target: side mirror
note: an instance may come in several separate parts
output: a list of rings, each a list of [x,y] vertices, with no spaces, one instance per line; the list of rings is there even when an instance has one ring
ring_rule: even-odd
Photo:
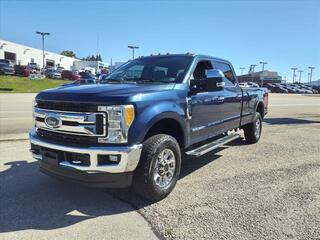
[[[224,75],[222,71],[221,70],[213,69],[209,69],[211,70],[207,70],[206,77],[206,85],[207,91],[219,91],[224,89],[225,84],[223,80],[224,79]]]

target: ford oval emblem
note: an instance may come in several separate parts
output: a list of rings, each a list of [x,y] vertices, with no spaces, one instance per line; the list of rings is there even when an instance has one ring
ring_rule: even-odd
[[[46,115],[44,121],[47,127],[48,126],[50,128],[58,128],[62,125],[62,121],[61,120],[58,116],[53,114],[48,114],[50,115]]]

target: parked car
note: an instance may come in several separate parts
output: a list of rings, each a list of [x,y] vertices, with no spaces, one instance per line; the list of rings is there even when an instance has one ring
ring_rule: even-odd
[[[28,63],[27,67],[28,65],[28,67],[37,71],[40,71],[40,66],[36,63]]]
[[[14,68],[15,71],[15,75],[20,75],[26,77],[28,77],[31,73],[35,73],[36,72],[35,70],[30,68],[30,67],[23,65],[15,65]]]
[[[61,74],[62,75],[62,79],[75,80],[77,80],[81,78],[81,77],[78,73],[78,72],[66,70],[63,70]]]
[[[64,67],[57,67],[56,70],[60,72],[61,72],[65,70]]]
[[[128,187],[133,183],[133,189],[145,198],[155,201],[165,198],[173,189],[179,178],[183,153],[191,156],[198,157],[240,137],[234,129],[243,129],[246,142],[252,144],[259,141],[262,131],[262,120],[268,110],[268,91],[264,88],[240,88],[233,67],[229,61],[208,56],[188,54],[176,54],[174,55],[158,55],[132,60],[112,72],[102,83],[93,85],[70,85],[43,91],[36,96],[34,110],[34,129],[30,130],[31,151],[35,159],[39,160],[40,171],[52,176],[92,186],[119,188]]]
[[[239,82],[239,86],[245,88],[249,88],[250,86],[245,82],[241,82],[240,84]]]
[[[251,87],[260,87],[259,84],[252,82],[248,82],[247,84]]]
[[[92,74],[88,72],[79,72],[80,78],[79,80],[83,80],[87,82],[88,83],[96,83],[97,81],[95,75]]]
[[[10,65],[10,61],[6,59],[0,59],[0,63],[6,63],[4,64]]]
[[[99,77],[99,82],[104,81],[106,80],[109,74],[100,74]]]
[[[62,77],[62,76],[61,72],[57,71],[58,70],[51,68],[49,68],[45,70],[45,76],[49,78],[56,79],[61,79]]]
[[[312,86],[313,92],[316,93],[320,93],[320,86]]]
[[[4,62],[0,62],[0,75],[14,75],[15,72],[13,67],[9,65],[10,64]]]

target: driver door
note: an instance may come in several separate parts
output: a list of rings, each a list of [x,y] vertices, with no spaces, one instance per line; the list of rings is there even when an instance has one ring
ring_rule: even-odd
[[[191,77],[190,82],[189,104],[191,117],[190,126],[190,143],[193,144],[207,139],[221,133],[221,125],[224,117],[223,114],[223,109],[224,101],[223,90],[215,91],[207,91],[206,86],[206,70],[213,69],[213,65],[211,60],[200,60],[197,64],[195,69]]]

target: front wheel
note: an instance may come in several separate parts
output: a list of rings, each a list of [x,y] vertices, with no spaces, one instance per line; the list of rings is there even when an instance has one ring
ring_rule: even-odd
[[[181,154],[178,142],[171,136],[163,134],[159,134],[149,138],[144,142],[141,156],[139,164],[134,174],[133,185],[134,190],[140,195],[152,201],[158,201],[166,197],[172,191],[175,186],[180,174],[181,164]]]
[[[262,118],[260,114],[261,113],[256,112],[255,115],[254,120],[253,122],[246,125],[243,128],[246,142],[250,144],[252,144],[258,142],[261,136],[262,130]]]

